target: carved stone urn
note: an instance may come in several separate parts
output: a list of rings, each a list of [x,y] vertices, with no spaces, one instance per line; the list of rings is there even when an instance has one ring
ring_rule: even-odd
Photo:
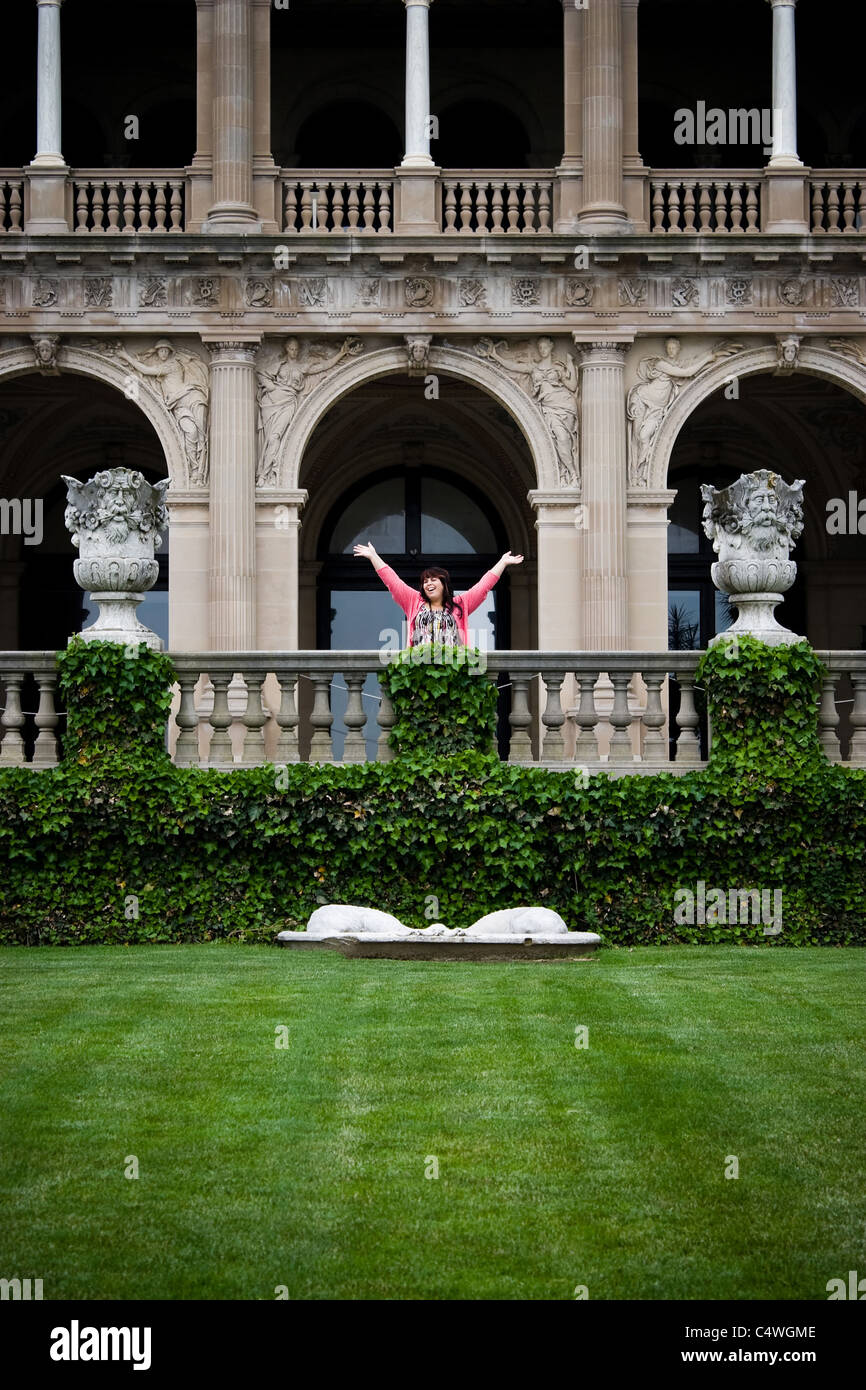
[[[159,567],[153,553],[168,522],[164,498],[170,480],[151,485],[140,472],[121,467],[99,472],[88,483],[63,475],[69,497],[64,521],[80,554],[74,563],[75,580],[99,606],[98,617],[80,635],[85,639],[117,642],[125,645],[145,643],[151,649],[162,650],[163,640],[140,622],[135,611],[158,577]]]
[[[803,528],[803,479],[788,485],[779,475],[764,469],[743,475],[727,488],[700,487],[704,502],[703,527],[720,559],[711,566],[713,582],[739,610],[734,625],[714,638],[709,645],[729,641],[732,636],[750,635],[770,645],[788,645],[803,639],[778,623],[773,612],[796,578],[797,564],[788,557]]]

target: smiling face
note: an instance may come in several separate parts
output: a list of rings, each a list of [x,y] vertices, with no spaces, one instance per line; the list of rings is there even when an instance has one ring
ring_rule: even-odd
[[[428,602],[433,606],[441,606],[443,601],[444,587],[442,580],[440,579],[428,576],[424,581],[423,586],[423,591]]]

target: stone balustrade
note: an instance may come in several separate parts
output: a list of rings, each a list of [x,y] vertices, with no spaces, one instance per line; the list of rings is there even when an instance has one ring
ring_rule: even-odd
[[[827,171],[813,170],[810,181],[811,199],[811,230],[812,234],[833,233],[855,233],[865,231],[864,216],[866,212],[866,180],[849,170],[835,170]]]
[[[536,171],[520,173],[497,171],[443,171],[441,182],[443,199],[442,230],[448,234],[550,234],[553,207],[554,179],[553,171]]]
[[[20,170],[0,170],[0,234],[22,233],[24,181]]]
[[[183,171],[107,170],[74,170],[71,183],[75,222],[74,231],[79,234],[125,234],[179,232],[184,231],[185,181]]]
[[[379,652],[173,653],[178,679],[175,707],[166,736],[177,765],[200,765],[225,770],[271,763],[388,761],[394,756],[388,739],[395,713],[374,678],[381,669]],[[508,702],[508,762],[622,775],[689,771],[702,767],[699,720],[694,697],[694,674],[701,652],[551,653],[502,651],[487,653],[487,672],[477,678],[495,681]],[[55,704],[56,654],[52,652],[0,652],[2,697],[0,766],[50,767],[56,765],[63,718]],[[818,652],[828,669],[819,712],[819,737],[829,761],[866,768],[866,652]],[[680,705],[672,721],[668,716],[669,676],[675,676]],[[566,709],[562,695],[565,686],[574,691],[574,703]]]
[[[651,229],[654,234],[756,233],[761,231],[762,176],[757,170],[702,170],[692,171],[652,170],[650,177],[651,199]]]
[[[369,233],[392,234],[394,171],[383,170],[357,171],[328,171],[317,177],[309,171],[283,169],[281,175],[283,222],[283,231],[290,234],[337,233]]]

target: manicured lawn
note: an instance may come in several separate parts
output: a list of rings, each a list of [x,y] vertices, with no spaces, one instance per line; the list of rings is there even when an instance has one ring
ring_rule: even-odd
[[[295,1299],[570,1299],[585,1284],[591,1299],[826,1298],[827,1279],[865,1270],[863,1187],[866,955],[857,949],[681,948],[610,951],[590,964],[459,965],[354,961],[251,947],[193,946],[0,950],[0,1276],[43,1278],[45,1298],[272,1298],[279,1284]],[[589,1027],[589,1048],[575,1049],[576,1025]],[[129,1155],[138,1158],[138,1180],[123,1177]],[[739,1179],[724,1178],[730,1155],[739,1159]],[[275,1048],[277,1026],[287,1026],[288,1047]]]

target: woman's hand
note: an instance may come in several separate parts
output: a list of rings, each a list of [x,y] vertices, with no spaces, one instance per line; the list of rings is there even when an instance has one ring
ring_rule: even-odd
[[[524,558],[523,555],[515,555],[510,550],[501,557],[501,559],[499,563],[506,567],[523,563]]]
[[[381,560],[373,544],[356,544],[353,552],[355,556],[362,557],[369,559],[377,572],[385,567],[385,562]]]

